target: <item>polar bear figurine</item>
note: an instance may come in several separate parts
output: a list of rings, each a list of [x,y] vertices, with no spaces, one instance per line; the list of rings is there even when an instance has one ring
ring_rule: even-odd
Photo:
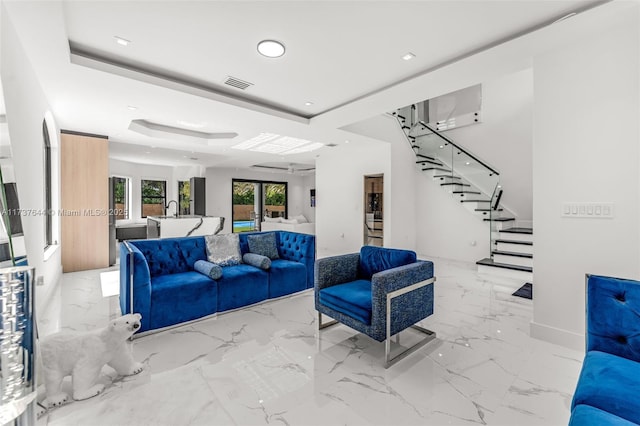
[[[64,376],[72,375],[73,400],[83,400],[98,395],[104,390],[104,385],[98,382],[102,367],[106,364],[114,368],[119,375],[133,375],[143,371],[143,364],[136,362],[133,358],[128,340],[140,327],[141,314],[128,314],[110,321],[108,327],[80,333],[60,332],[47,337],[42,340],[40,347],[46,395],[45,406],[54,407],[63,404],[69,400],[69,396],[60,389]]]

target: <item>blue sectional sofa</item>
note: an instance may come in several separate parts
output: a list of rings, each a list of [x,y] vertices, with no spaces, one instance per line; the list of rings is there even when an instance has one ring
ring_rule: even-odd
[[[261,301],[294,293],[313,287],[314,283],[315,236],[284,231],[274,231],[279,259],[272,260],[270,268],[265,270],[243,263],[231,266],[224,266],[222,276],[215,280],[195,270],[194,265],[197,260],[207,260],[206,242],[203,236],[128,241],[120,248],[120,306],[123,314],[133,312],[142,314],[141,332],[156,330],[205,317],[217,313],[253,304]],[[240,250],[243,255],[249,252],[247,237],[256,233],[239,233]]]
[[[587,275],[586,354],[573,399],[570,426],[580,426],[629,425],[640,424],[640,281],[593,275]]]

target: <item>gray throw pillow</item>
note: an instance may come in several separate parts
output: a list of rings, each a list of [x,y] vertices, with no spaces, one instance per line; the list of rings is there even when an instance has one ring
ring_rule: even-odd
[[[238,234],[232,234],[214,235],[205,236],[207,255],[208,261],[223,266],[231,266],[240,264],[242,261]]]
[[[253,253],[247,253],[243,255],[243,262],[249,265],[257,267],[264,270],[268,270],[271,265],[271,261],[268,257]]]
[[[279,256],[277,248],[275,234],[273,233],[259,233],[257,234],[249,235],[247,239],[249,250],[252,254],[253,253],[268,257],[270,260],[279,259]]]
[[[222,267],[214,263],[209,262],[204,260],[197,260],[194,265],[194,270],[207,276],[212,279],[216,280],[222,277],[223,271]]]

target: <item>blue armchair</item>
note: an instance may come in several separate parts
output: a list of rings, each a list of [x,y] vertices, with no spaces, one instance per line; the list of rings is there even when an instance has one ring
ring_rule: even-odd
[[[570,426],[580,426],[627,425],[640,424],[640,338],[640,281],[593,275],[586,275],[586,354],[572,403]]]
[[[385,369],[435,338],[436,333],[415,324],[433,314],[434,298],[434,284],[433,262],[418,260],[414,251],[369,246],[365,246],[357,253],[324,258],[316,260],[314,290],[319,330],[338,323],[346,325],[380,342],[385,341]],[[399,340],[399,333],[408,328],[412,328],[426,334],[425,338],[402,352],[391,357],[391,337],[395,335]],[[322,314],[332,317],[333,321],[322,324]]]

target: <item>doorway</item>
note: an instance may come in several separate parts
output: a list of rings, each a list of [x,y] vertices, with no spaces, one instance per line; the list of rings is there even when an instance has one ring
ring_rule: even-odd
[[[364,245],[384,246],[383,235],[384,231],[383,198],[383,174],[369,175],[364,176],[364,216],[363,220],[364,224]]]
[[[279,182],[233,179],[232,182],[232,203],[233,209],[232,214],[233,232],[239,232],[260,231],[260,226],[264,217],[273,218],[286,218],[288,213],[287,198],[287,182]]]

